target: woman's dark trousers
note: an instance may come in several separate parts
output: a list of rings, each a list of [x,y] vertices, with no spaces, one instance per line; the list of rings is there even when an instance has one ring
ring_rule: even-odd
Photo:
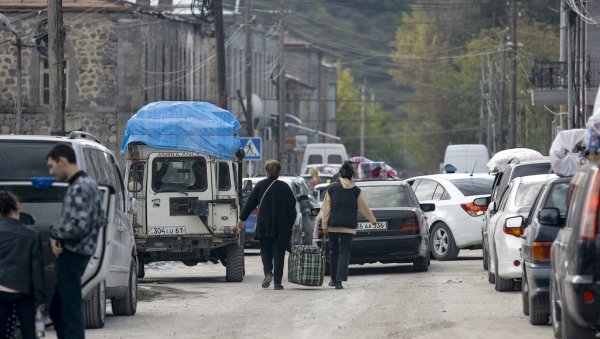
[[[77,254],[66,250],[57,258],[55,270],[57,280],[54,294],[50,308],[50,316],[59,339],[66,338],[84,338],[84,321],[83,323],[81,280],[83,274],[91,257]]]
[[[22,337],[25,339],[36,339],[35,328],[35,305],[33,296],[19,293],[14,293],[0,292],[0,338],[6,338],[8,334],[13,332],[12,326],[17,319],[19,319]]]
[[[353,234],[341,233],[329,233],[329,243],[331,267],[331,279],[334,281],[347,281],[349,260],[352,244]]]
[[[260,252],[265,276],[269,274],[273,274],[275,284],[281,284],[283,275],[285,254],[286,250],[279,248],[278,244],[273,238],[267,237],[261,237],[259,241],[260,245]]]

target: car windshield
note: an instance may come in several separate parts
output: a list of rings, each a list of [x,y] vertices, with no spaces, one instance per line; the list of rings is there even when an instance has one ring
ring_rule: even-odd
[[[525,208],[531,208],[544,183],[545,182],[536,182],[532,183],[521,183],[518,188],[516,195],[514,204],[517,210]]]
[[[560,212],[561,217],[566,217],[567,211],[567,194],[569,186],[569,182],[564,182],[562,183],[557,183],[553,185],[548,193],[548,196],[545,202],[544,208],[558,208]]]
[[[478,177],[455,179],[451,179],[450,182],[459,189],[464,196],[468,196],[483,195],[491,194],[494,177]]]
[[[360,187],[361,191],[364,195],[368,206],[372,208],[401,207],[413,207],[406,187],[399,185],[388,185],[386,186],[366,186]]]
[[[42,141],[18,140],[0,140],[0,177],[3,179],[28,179],[34,177],[45,177],[49,176],[47,165],[47,155],[51,149],[58,142]]]
[[[192,191],[205,191],[207,188],[207,173],[206,162],[203,157],[182,157],[178,158],[156,157],[153,162],[153,170],[152,187],[155,192],[169,192]]]

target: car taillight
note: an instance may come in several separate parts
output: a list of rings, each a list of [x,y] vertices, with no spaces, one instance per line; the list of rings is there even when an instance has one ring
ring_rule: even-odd
[[[420,226],[417,214],[416,213],[411,211],[404,219],[404,223],[400,226],[400,230],[403,231],[420,231]]]
[[[598,229],[598,217],[600,198],[600,173],[596,170],[590,186],[585,204],[580,231],[580,237],[582,241],[591,242],[595,241]]]
[[[550,259],[550,257],[552,242],[533,242],[531,249],[531,255],[533,260],[539,260]]]
[[[523,228],[521,227],[508,227],[505,222],[503,229],[504,233],[515,236],[516,237],[520,237],[523,233]]]
[[[472,203],[465,203],[461,204],[461,206],[466,213],[473,217],[475,217],[483,215],[487,211],[487,207],[485,206],[478,206]]]

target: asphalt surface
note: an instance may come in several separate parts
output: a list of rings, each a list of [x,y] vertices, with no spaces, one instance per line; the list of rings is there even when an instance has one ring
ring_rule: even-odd
[[[179,263],[155,263],[146,266],[146,277],[139,282],[139,300],[137,314],[131,317],[113,317],[109,305],[106,324],[102,329],[85,331],[87,338],[340,338],[552,338],[551,326],[532,326],[521,312],[521,292],[495,292],[481,266],[481,251],[462,251],[457,261],[448,262],[432,261],[428,272],[416,273],[412,271],[412,265],[402,264],[351,266],[350,277],[343,290],[336,290],[326,286],[318,288],[307,288],[283,282],[285,290],[262,289],[260,285],[263,279],[259,255],[255,252],[246,255],[246,277],[243,283],[225,283],[225,269],[221,265],[205,264],[189,267]],[[47,338],[54,338],[54,332],[48,331]]]

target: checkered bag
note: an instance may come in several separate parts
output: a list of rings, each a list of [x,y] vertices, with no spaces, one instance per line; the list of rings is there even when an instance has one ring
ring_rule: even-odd
[[[326,264],[324,252],[318,247],[314,245],[300,245],[294,247],[288,258],[288,281],[291,283],[307,286],[322,286],[324,280],[325,264]]]

